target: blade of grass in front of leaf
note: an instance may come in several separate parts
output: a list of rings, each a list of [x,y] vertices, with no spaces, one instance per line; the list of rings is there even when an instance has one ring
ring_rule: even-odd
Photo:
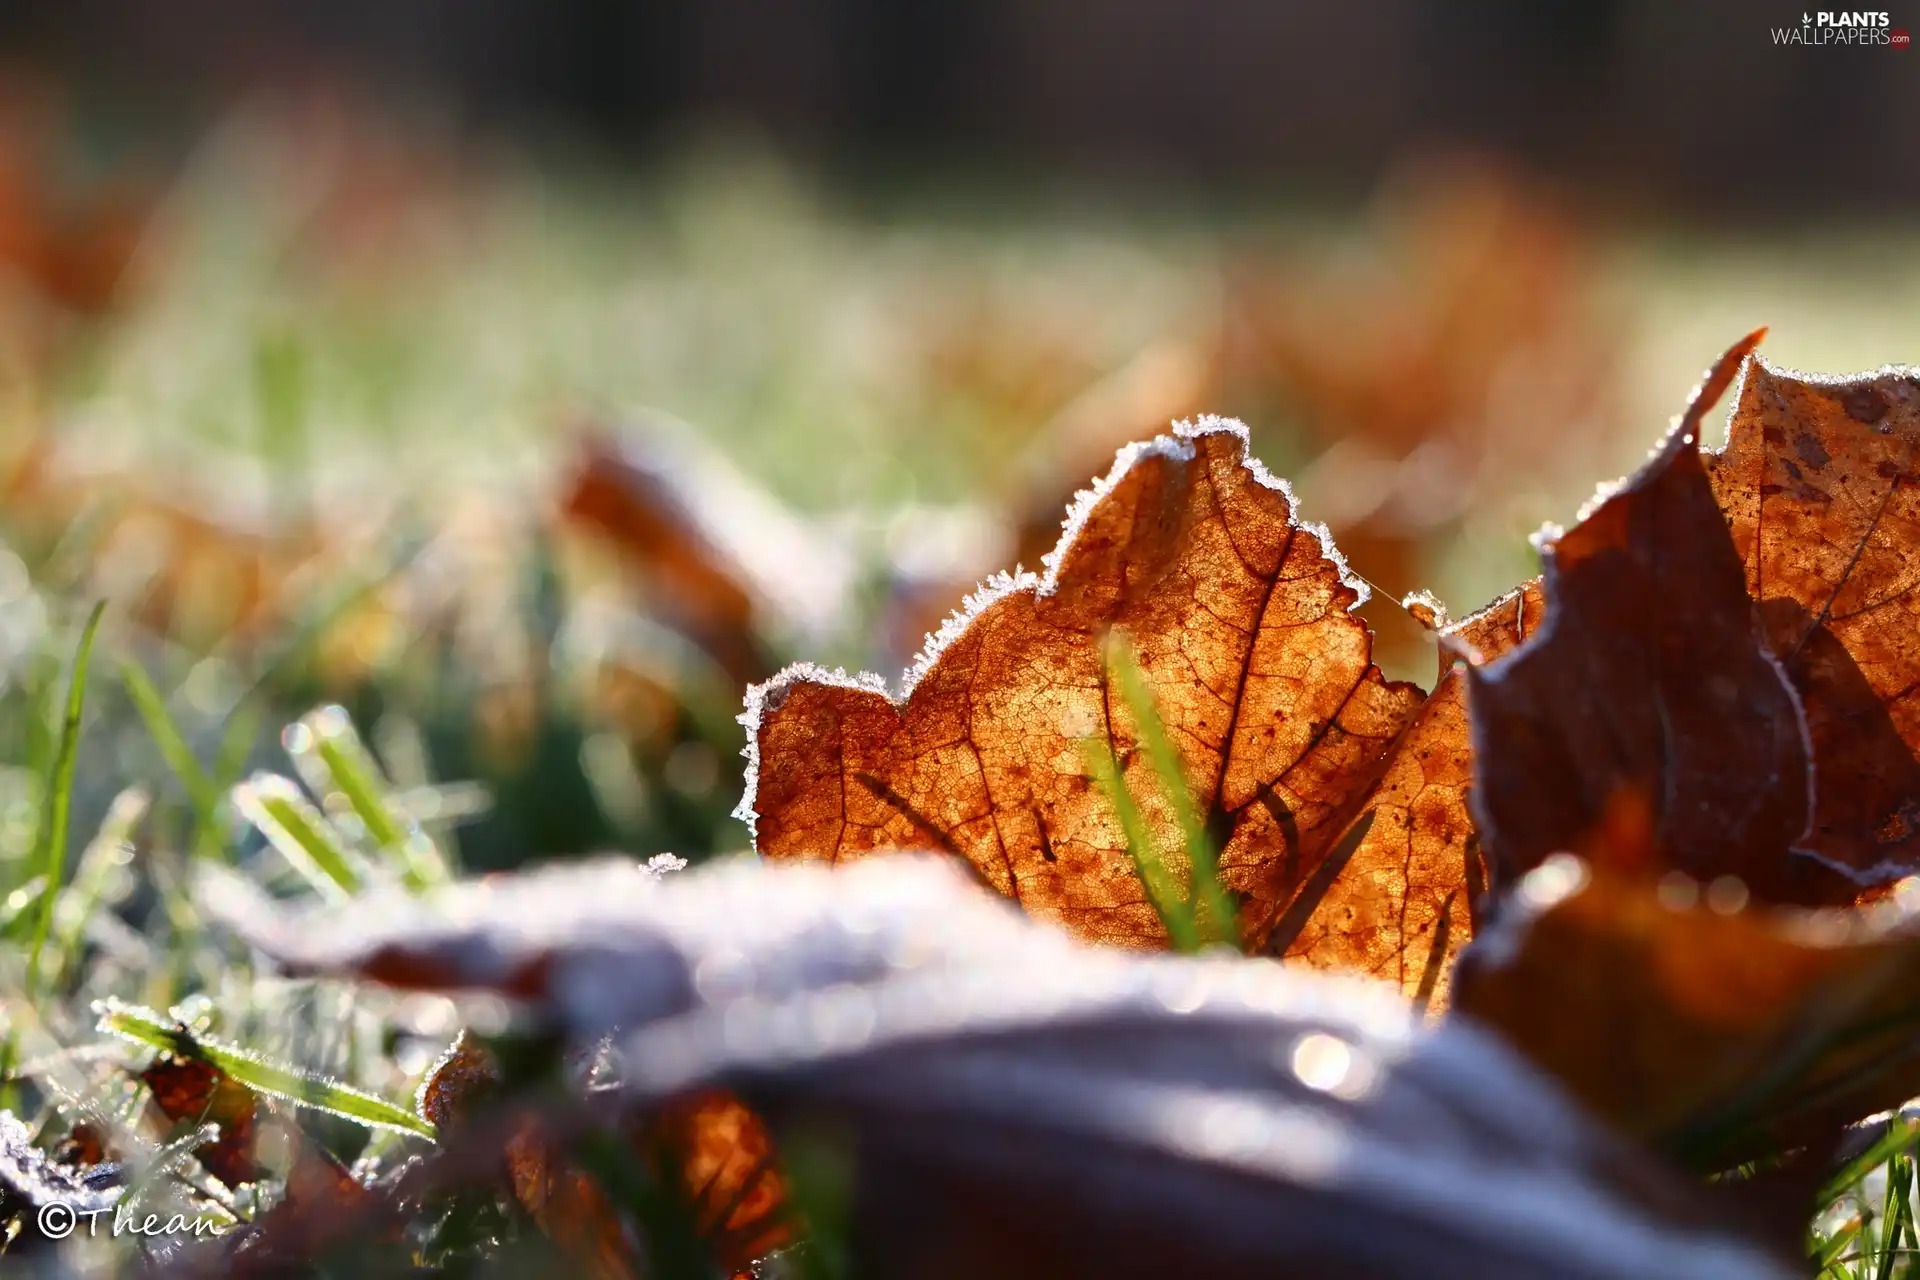
[[[1843,1046],[1895,1034],[1907,1039],[1920,1024],[1920,1010],[1904,1009],[1884,1017],[1862,1018],[1855,1015],[1890,983],[1901,980],[1899,957],[1887,956],[1874,972],[1827,998],[1803,1016],[1768,1059],[1765,1070],[1732,1097],[1699,1110],[1683,1124],[1659,1138],[1658,1146],[1692,1164],[1711,1157],[1718,1143],[1770,1110],[1778,1117],[1817,1110],[1834,1096],[1857,1088],[1894,1065],[1898,1058],[1882,1053],[1865,1058],[1871,1064],[1820,1085],[1807,1085],[1804,1079],[1826,1053]]]
[[[1902,1206],[1902,1220],[1901,1247],[1911,1255],[1920,1255],[1920,1224],[1916,1223],[1913,1201],[1917,1189],[1915,1184],[1920,1171],[1912,1154],[1903,1154],[1898,1157],[1904,1188],[1901,1198]]]
[[[1157,851],[1138,807],[1119,772],[1111,746],[1100,739],[1088,738],[1081,743],[1087,774],[1111,804],[1119,820],[1137,876],[1177,951],[1189,953],[1199,950],[1200,938],[1190,905],[1179,892]]]
[[[1216,851],[1194,804],[1181,762],[1173,747],[1141,667],[1123,633],[1116,632],[1109,638],[1106,656],[1109,676],[1122,695],[1156,776],[1180,828],[1190,869],[1187,897],[1203,945],[1237,944],[1237,919],[1219,878]]]
[[[255,1092],[333,1114],[368,1127],[395,1130],[435,1140],[435,1126],[406,1108],[343,1084],[266,1061],[246,1051],[197,1036],[151,1010],[114,1001],[96,1003],[99,1030],[181,1057],[205,1061]]]
[[[845,1280],[853,1274],[853,1261],[849,1254],[856,1182],[855,1155],[849,1138],[819,1126],[800,1129],[783,1139],[781,1169],[788,1185],[795,1216],[805,1224],[805,1238],[792,1255],[800,1280]]]
[[[647,1245],[648,1274],[663,1280],[705,1280],[719,1273],[709,1242],[703,1238],[693,1209],[678,1186],[678,1167],[657,1171],[648,1167],[630,1141],[622,1141],[605,1132],[590,1132],[580,1139],[574,1152],[582,1171],[592,1176],[611,1204],[629,1211],[638,1222]],[[618,1218],[601,1225],[608,1230],[618,1230]]]
[[[38,991],[42,954],[50,935],[64,867],[75,769],[85,698],[86,680],[92,651],[107,602],[96,602],[81,635],[71,669],[59,746],[43,801],[34,859],[45,878],[28,966],[27,991]]]
[[[166,763],[181,784],[195,817],[196,827],[192,845],[196,857],[213,856],[219,843],[218,814],[220,791],[213,779],[201,765],[160,694],[141,667],[130,661],[121,661],[120,674],[129,696]]]
[[[289,779],[262,771],[231,791],[235,806],[321,895],[332,901],[346,900],[360,889],[364,880],[352,855],[319,812],[315,810]]]

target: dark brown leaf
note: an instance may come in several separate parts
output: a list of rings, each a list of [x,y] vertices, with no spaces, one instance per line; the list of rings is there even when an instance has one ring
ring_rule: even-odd
[[[439,1130],[468,1121],[477,1107],[499,1082],[498,1067],[482,1045],[463,1030],[430,1069],[417,1090],[416,1107],[420,1114]]]
[[[596,1182],[569,1159],[563,1145],[536,1115],[520,1117],[498,1158],[499,1174],[530,1217],[576,1267],[593,1280],[628,1280],[641,1274],[637,1248],[621,1216]],[[463,1031],[425,1078],[418,1093],[421,1114],[449,1131],[471,1123],[482,1102],[500,1086],[499,1070],[490,1053]]]
[[[637,1247],[619,1213],[597,1181],[568,1160],[563,1146],[536,1120],[532,1120],[507,1142],[505,1160],[512,1191],[539,1227],[589,1280],[630,1280],[640,1274]]]
[[[1574,851],[1597,861],[1645,856],[1633,870],[1651,876],[1676,868],[1705,881],[1732,874],[1767,900],[1813,902],[1851,899],[1851,884],[1794,849],[1807,830],[1813,800],[1807,731],[1798,698],[1764,640],[1699,455],[1699,424],[1761,335],[1754,334],[1722,358],[1651,461],[1564,533],[1544,545],[1546,621],[1528,642],[1501,659],[1469,668],[1475,765],[1474,807],[1483,846],[1500,879],[1509,882],[1557,851]],[[1651,830],[1647,842],[1603,838],[1620,821],[1644,822]]]
[[[0,1111],[0,1229],[4,1228],[5,1210],[22,1207],[37,1208],[56,1202],[71,1205],[79,1214],[112,1208],[121,1194],[116,1180],[88,1176],[94,1171],[62,1161],[33,1145],[28,1127],[11,1111]]]
[[[298,1144],[286,1178],[281,1199],[247,1228],[222,1240],[218,1246],[199,1252],[192,1259],[204,1268],[217,1265],[219,1274],[234,1276],[276,1276],[310,1267],[315,1260],[359,1231],[361,1242],[392,1239],[394,1223],[381,1221],[376,1197],[340,1160],[312,1139],[296,1134]]]

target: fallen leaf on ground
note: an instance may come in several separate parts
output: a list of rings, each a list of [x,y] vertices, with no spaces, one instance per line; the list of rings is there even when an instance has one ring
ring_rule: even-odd
[[[1472,775],[1465,678],[1450,652],[1442,651],[1443,668],[1433,692],[1395,743],[1367,806],[1375,820],[1345,868],[1323,868],[1325,896],[1299,895],[1268,941],[1268,952],[1324,968],[1387,979],[1434,1010],[1448,1004],[1453,959],[1472,936],[1481,901],[1491,886],[1468,805]],[[1544,598],[1531,583],[1451,626],[1428,608],[1429,618],[1451,647],[1464,645],[1482,657],[1504,653],[1532,635],[1544,618]]]
[[[195,1149],[194,1154],[203,1166],[229,1188],[259,1180],[265,1172],[254,1156],[258,1099],[255,1093],[212,1064],[201,1059],[160,1056],[139,1074],[159,1111],[172,1123],[192,1127],[211,1122],[219,1127],[218,1139]]]
[[[598,1181],[569,1160],[563,1147],[534,1119],[508,1140],[503,1156],[513,1194],[542,1231],[589,1280],[627,1280],[642,1274],[637,1245],[617,1210]]]
[[[1600,1130],[1500,1045],[1463,1022],[1424,1032],[1403,1001],[1380,986],[1234,957],[1153,957],[1079,944],[977,889],[951,860],[898,857],[836,869],[730,859],[631,893],[632,876],[609,866],[504,876],[385,908],[362,905],[288,918],[263,901],[222,892],[204,899],[212,913],[293,969],[430,975],[427,963],[395,964],[420,938],[444,987],[492,989],[499,976],[535,966],[552,981],[519,988],[580,1046],[596,1044],[617,1014],[618,1084],[596,1094],[586,1117],[644,1114],[723,1081],[774,1122],[783,1148],[839,1133],[853,1162],[846,1241],[859,1274],[1043,1276],[1069,1271],[1115,1276],[1358,1273],[1380,1276],[1735,1276],[1792,1274],[1735,1229],[1711,1197]],[[582,997],[594,976],[618,973],[625,995]]]
[[[1475,766],[1474,809],[1484,850],[1503,880],[1514,880],[1555,852],[1572,851],[1612,865],[1629,856],[1643,860],[1629,869],[1652,878],[1675,868],[1704,880],[1732,874],[1769,901],[1830,901],[1851,897],[1851,884],[1796,850],[1813,808],[1809,743],[1798,697],[1763,638],[1699,454],[1700,423],[1761,336],[1757,332],[1722,357],[1649,464],[1588,511],[1576,526],[1544,544],[1546,620],[1529,641],[1501,659],[1468,667]],[[1651,831],[1646,841],[1600,839],[1611,823],[1639,809]]]
[[[317,1142],[298,1134],[298,1145],[286,1176],[280,1201],[250,1224],[197,1256],[211,1263],[217,1255],[220,1274],[243,1276],[276,1276],[307,1266],[356,1231],[362,1232],[379,1217],[375,1195],[338,1159]],[[387,1241],[394,1237],[394,1223],[382,1221],[372,1238]]]
[[[1703,886],[1677,875],[1658,882],[1559,854],[1521,881],[1506,912],[1464,954],[1456,980],[1456,1011],[1498,1031],[1600,1117],[1708,1171],[1833,1135],[1842,1126],[1920,1093],[1920,1055],[1913,1036],[1920,1016],[1920,937],[1911,908],[1891,901],[1864,908],[1806,910],[1748,905],[1728,881]]]
[[[775,1169],[771,1143],[760,1120],[732,1095],[713,1090],[682,1099],[636,1125],[631,1136],[637,1148],[660,1169],[676,1169],[698,1230],[723,1268],[736,1272],[791,1240],[784,1184]],[[582,1172],[538,1116],[528,1115],[508,1142],[500,1166],[515,1196],[548,1236],[592,1276],[613,1277],[642,1274],[637,1252],[617,1211],[592,1178]],[[468,1123],[483,1099],[499,1087],[498,1069],[484,1049],[464,1033],[430,1071],[419,1091],[420,1112],[437,1126]]]
[[[1920,438],[1920,390],[1910,372],[1890,371],[1849,379],[1808,378],[1776,370],[1752,354],[1756,333],[1722,359],[1655,460],[1549,548],[1569,591],[1584,593],[1579,618],[1568,623],[1556,663],[1521,654],[1476,673],[1480,685],[1507,684],[1506,670],[1526,670],[1535,729],[1557,720],[1556,733],[1591,756],[1616,739],[1636,756],[1633,768],[1590,768],[1569,756],[1545,766],[1582,773],[1578,790],[1537,786],[1536,744],[1521,745],[1511,724],[1493,724],[1498,693],[1475,700],[1488,714],[1487,740],[1505,752],[1504,779],[1483,753],[1482,803],[1506,809],[1503,830],[1482,832],[1498,876],[1513,877],[1559,848],[1589,853],[1619,842],[1594,838],[1596,825],[1638,811],[1657,829],[1650,872],[1679,868],[1705,878],[1734,873],[1761,899],[1806,905],[1869,901],[1920,864],[1920,646],[1912,643],[1920,520],[1914,441]],[[1704,413],[1737,375],[1740,381],[1723,451],[1700,452]],[[1639,582],[1628,584],[1621,566],[1637,557]],[[1750,648],[1781,673],[1777,679],[1756,666]],[[1720,717],[1710,704],[1716,697],[1734,710]],[[1730,588],[1742,584],[1748,618]],[[1655,667],[1662,693],[1649,699]],[[1809,770],[1806,802],[1798,778]]]
[[[44,1238],[34,1212],[52,1204],[65,1204],[80,1214],[111,1211],[122,1195],[119,1171],[109,1164],[91,1167],[65,1162],[33,1145],[28,1128],[12,1111],[0,1111],[0,1256],[14,1250],[7,1228],[15,1221],[28,1242]]]
[[[779,1172],[773,1142],[762,1120],[734,1094],[713,1089],[674,1102],[638,1128],[634,1138],[642,1150],[651,1153],[658,1166],[677,1168],[700,1235],[709,1242],[720,1265],[732,1271],[745,1270],[753,1261],[793,1242],[794,1232],[785,1178]]]
[[[1911,369],[1840,379],[1804,376],[1773,368],[1756,357],[1747,363],[1729,422],[1727,447],[1704,461],[1768,641],[1800,696],[1810,736],[1814,773],[1814,814],[1801,846],[1870,883],[1920,868],[1920,593],[1920,458],[1920,385]]]
[[[1117,816],[1083,773],[1082,740],[1111,742],[1176,880],[1186,864],[1174,820],[1106,676],[1102,644],[1109,629],[1125,631],[1183,759],[1194,804],[1219,839],[1221,880],[1245,897],[1241,933],[1262,940],[1361,808],[1389,749],[1422,701],[1417,687],[1387,681],[1371,662],[1368,628],[1349,611],[1364,594],[1317,527],[1295,522],[1291,492],[1247,457],[1244,429],[1215,419],[1122,451],[1109,475],[1076,506],[1045,574],[996,577],[933,639],[898,700],[875,678],[848,679],[804,664],[751,691],[746,717],[754,779],[740,809],[764,855],[840,861],[883,849],[938,847],[968,859],[985,881],[1032,912],[1102,941],[1163,946],[1166,933],[1138,881]]]
[[[985,881],[1030,911],[1094,940],[1164,946],[1167,936],[1136,875],[1117,815],[1085,776],[1081,740],[1110,742],[1176,882],[1184,878],[1186,855],[1176,819],[1105,671],[1102,642],[1110,629],[1126,633],[1183,763],[1192,800],[1218,846],[1221,881],[1241,897],[1241,941],[1320,967],[1366,973],[1444,1007],[1449,958],[1470,935],[1474,900],[1485,882],[1465,805],[1469,756],[1460,677],[1445,672],[1433,698],[1383,677],[1370,660],[1370,632],[1350,610],[1365,596],[1320,528],[1296,520],[1292,492],[1247,456],[1244,429],[1213,419],[1122,451],[1108,476],[1075,506],[1045,574],[995,578],[931,642],[897,698],[874,676],[851,679],[803,663],[748,693],[750,784],[740,809],[765,856],[840,861],[887,849],[938,848],[965,858]],[[1538,593],[1509,598],[1447,630],[1492,655],[1523,637],[1521,612]],[[1372,813],[1358,847],[1347,836]]]
[[[641,418],[625,424],[617,433],[596,427],[582,432],[575,462],[560,498],[561,521],[606,539],[622,557],[650,615],[687,633],[741,684],[764,678],[772,668],[766,657],[767,637],[822,634],[836,624],[847,607],[857,568],[846,550],[738,470],[696,434],[663,419]]]

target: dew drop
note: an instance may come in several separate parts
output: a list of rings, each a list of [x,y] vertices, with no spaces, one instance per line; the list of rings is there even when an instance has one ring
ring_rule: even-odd
[[[1656,898],[1663,907],[1676,912],[1690,910],[1697,905],[1700,894],[1698,883],[1691,877],[1677,870],[1668,873],[1660,880],[1656,889]]]
[[[1724,875],[1712,881],[1706,890],[1706,903],[1709,909],[1718,914],[1731,915],[1743,910],[1749,899],[1749,892],[1742,879],[1731,875]]]

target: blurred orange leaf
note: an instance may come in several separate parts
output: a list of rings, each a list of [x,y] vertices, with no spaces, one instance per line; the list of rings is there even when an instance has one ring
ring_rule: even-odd
[[[636,1147],[659,1168],[677,1170],[682,1193],[695,1210],[695,1225],[723,1267],[736,1272],[791,1240],[784,1185],[774,1168],[773,1146],[761,1121],[732,1095],[712,1090],[689,1096],[644,1119],[633,1135]],[[643,1273],[634,1242],[620,1215],[594,1179],[578,1167],[539,1118],[530,1114],[517,1126],[501,1155],[506,1184],[542,1230],[595,1280],[614,1280]],[[468,1122],[484,1096],[498,1088],[498,1069],[483,1047],[463,1032],[425,1078],[418,1095],[421,1112],[437,1126]]]
[[[1601,1117],[1709,1169],[1809,1142],[1876,1110],[1896,1106],[1920,1091],[1920,1056],[1912,1036],[1920,1015],[1920,935],[1911,912],[1890,902],[1867,908],[1809,910],[1748,905],[1729,880],[1705,886],[1678,874],[1654,883],[1628,872],[1558,854],[1521,881],[1503,914],[1463,956],[1455,986],[1457,1011],[1496,1029]]]

